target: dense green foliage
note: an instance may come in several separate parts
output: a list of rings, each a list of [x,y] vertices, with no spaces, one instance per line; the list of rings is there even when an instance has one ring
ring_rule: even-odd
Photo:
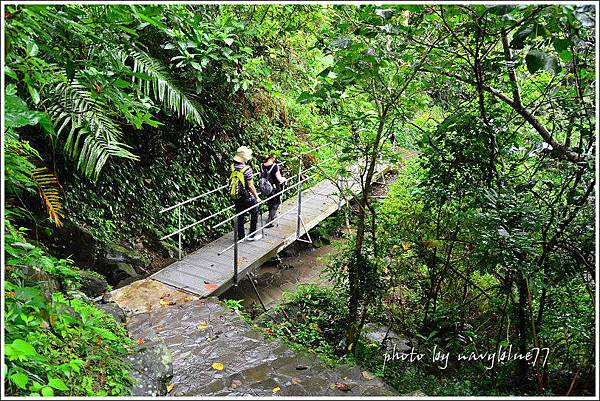
[[[4,349],[7,383],[7,394],[91,396],[124,394],[130,383],[127,374],[120,362],[120,358],[127,353],[131,343],[124,328],[115,322],[114,318],[95,308],[90,302],[75,291],[79,285],[79,273],[69,260],[58,259],[48,255],[38,246],[28,242],[23,235],[24,229],[17,230],[7,221],[5,227],[5,251],[7,256],[6,265],[4,322],[5,326]],[[52,287],[55,280],[59,288]],[[32,275],[31,270],[38,271]]]
[[[157,240],[178,228],[177,210],[161,214],[160,209],[224,184],[231,155],[240,144],[251,146],[257,156],[268,151],[295,153],[321,142],[335,144],[302,161],[307,166],[342,151],[334,167],[320,174],[349,176],[348,165],[359,163],[353,175],[364,191],[356,198],[339,188],[352,202],[344,212],[352,229],[328,268],[336,289],[307,288],[286,302],[298,314],[270,327],[272,334],[322,355],[328,362],[351,361],[367,366],[403,393],[420,388],[432,395],[480,394],[592,394],[596,354],[594,337],[596,136],[594,7],[567,5],[333,5],[135,5],[6,5],[4,112],[6,273],[5,344],[8,373],[5,381],[10,394],[123,395],[129,381],[118,358],[127,352],[126,332],[78,294],[78,270],[71,261],[47,244],[66,220],[88,230],[99,243],[139,244],[152,254],[168,254],[175,242]],[[451,363],[444,372],[428,362],[413,365],[393,364],[380,370],[384,348],[366,342],[360,333],[368,322],[383,324],[408,338],[422,351],[436,346],[444,352],[491,350],[510,344],[523,354],[533,347],[550,348],[547,365],[513,362],[486,369],[482,363]],[[407,162],[397,146],[417,150],[384,200],[372,196],[376,164],[382,160],[397,166]],[[183,226],[230,205],[229,199],[217,192],[183,208]],[[200,245],[229,229],[196,224],[184,234],[186,248]],[[32,269],[60,282],[59,289],[31,279]],[[289,163],[285,174],[291,175],[296,165]]]

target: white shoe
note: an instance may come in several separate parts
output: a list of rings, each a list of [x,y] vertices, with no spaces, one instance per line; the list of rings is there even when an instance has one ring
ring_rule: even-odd
[[[262,234],[256,234],[247,238],[247,241],[255,241],[259,240],[263,238]]]

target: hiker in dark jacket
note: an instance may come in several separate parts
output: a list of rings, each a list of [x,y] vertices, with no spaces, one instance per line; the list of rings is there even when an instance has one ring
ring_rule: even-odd
[[[251,207],[261,201],[254,184],[253,179],[253,173],[252,169],[247,163],[252,157],[252,150],[245,146],[241,146],[236,150],[236,155],[233,159],[232,168],[232,178],[234,171],[243,172],[244,184],[238,187],[239,192],[239,196],[234,196],[235,212],[239,213]],[[250,233],[255,233],[251,235],[245,240],[250,241],[261,240],[262,234],[253,232],[257,230],[259,208],[257,206],[249,210],[250,218]],[[245,231],[244,226],[246,213],[239,215],[237,228],[238,236],[238,240],[242,240],[245,236]]]
[[[268,197],[272,199],[267,200],[268,210],[268,218],[266,228],[274,227],[273,223],[270,223],[276,218],[277,211],[281,204],[281,192],[283,188],[283,184],[288,180],[281,175],[280,167],[276,162],[276,158],[274,154],[269,154],[261,165],[261,177],[266,177],[273,186],[273,191]]]

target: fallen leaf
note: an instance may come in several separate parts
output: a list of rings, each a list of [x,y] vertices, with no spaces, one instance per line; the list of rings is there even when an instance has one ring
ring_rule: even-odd
[[[233,380],[232,381],[232,382],[230,386],[230,388],[234,389],[242,385],[242,382],[239,380],[235,379]]]
[[[274,389],[273,387],[272,393],[276,393],[282,389],[279,387],[275,387]]]
[[[352,351],[353,345],[353,343],[350,343],[347,348],[349,350],[347,351]]]
[[[339,382],[335,384],[335,388],[341,391],[342,391],[346,392],[351,390],[351,387],[347,383]]]
[[[137,339],[137,344],[140,345],[144,344],[144,340],[140,338]]]
[[[171,384],[167,386],[167,393],[169,393],[173,390],[174,386],[174,384]]]
[[[272,329],[267,327],[267,328],[264,329],[264,330],[266,333],[267,334],[271,336],[275,335],[274,334],[273,330]]]
[[[177,303],[170,299],[170,294],[166,293],[168,294],[163,294],[160,298],[159,303],[161,306],[165,306],[174,305]]]
[[[224,369],[224,365],[222,363],[218,362],[214,362],[211,366],[212,366],[212,368],[216,370],[221,371]]]
[[[302,383],[302,380],[294,377],[292,379],[292,384],[298,384]]]
[[[208,328],[209,324],[205,322],[201,322],[197,327],[200,329],[204,329]]]
[[[205,281],[204,285],[207,290],[212,291],[218,288],[218,285],[213,283],[210,283]]]
[[[403,242],[402,245],[403,249],[406,251],[410,249],[411,247],[411,243],[409,242]]]
[[[183,297],[183,302],[189,302],[193,300],[193,297],[189,296],[184,298]]]

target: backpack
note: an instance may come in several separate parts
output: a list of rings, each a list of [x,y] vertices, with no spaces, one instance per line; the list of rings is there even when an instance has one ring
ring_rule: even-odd
[[[258,183],[258,189],[262,196],[267,197],[273,193],[274,187],[272,183],[270,182],[269,177],[271,172],[275,166],[275,162],[265,175],[265,169],[263,165],[261,165],[261,176]]]
[[[249,167],[248,165],[244,166],[241,170],[236,170],[233,162],[231,166],[230,185],[230,195],[233,200],[238,200],[245,199],[249,198],[249,194],[246,188],[246,183],[244,173]]]

